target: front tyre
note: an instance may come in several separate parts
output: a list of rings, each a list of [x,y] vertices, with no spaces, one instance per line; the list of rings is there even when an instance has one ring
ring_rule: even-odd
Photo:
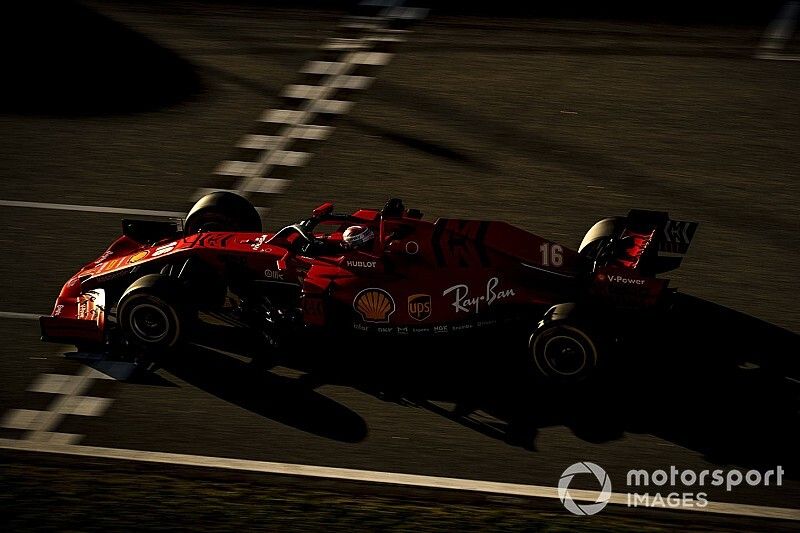
[[[186,235],[207,231],[246,232],[262,232],[262,222],[260,216],[254,206],[245,198],[229,191],[216,191],[206,195],[196,202],[188,214],[184,224],[184,231]]]
[[[598,365],[600,357],[597,343],[588,332],[571,322],[558,320],[560,321],[542,321],[529,338],[529,354],[533,361],[535,369],[539,375],[550,380],[560,382],[576,382],[585,379],[595,371]]]
[[[160,354],[173,350],[185,339],[190,321],[190,314],[186,308],[180,284],[174,280],[159,274],[150,274],[136,280],[124,293],[117,307],[117,318],[118,326],[125,340],[131,345],[152,354]]]

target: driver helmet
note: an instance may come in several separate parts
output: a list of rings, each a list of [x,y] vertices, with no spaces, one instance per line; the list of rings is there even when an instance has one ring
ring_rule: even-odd
[[[355,225],[347,228],[343,233],[342,237],[344,245],[347,248],[354,249],[367,247],[371,243],[374,238],[374,233],[368,226]]]

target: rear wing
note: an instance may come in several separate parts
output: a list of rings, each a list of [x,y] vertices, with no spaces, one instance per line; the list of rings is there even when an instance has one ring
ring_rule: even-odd
[[[679,268],[683,258],[672,255],[660,255],[661,252],[672,254],[686,254],[698,227],[698,222],[681,221],[670,219],[668,213],[664,212],[643,210],[631,210],[626,218],[622,219],[622,230],[618,237],[623,238],[627,236],[646,237],[644,241],[640,238],[633,239],[641,244],[640,250],[636,250],[636,260],[634,265],[627,265],[645,272],[656,274],[665,272]]]
[[[695,222],[673,220],[669,218],[668,213],[664,212],[641,210],[630,210],[627,219],[627,225],[633,229],[655,228],[652,244],[658,251],[679,254],[686,254],[699,224]]]

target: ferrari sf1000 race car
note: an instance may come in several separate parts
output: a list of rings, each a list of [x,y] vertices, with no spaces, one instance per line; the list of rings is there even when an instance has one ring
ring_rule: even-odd
[[[633,210],[626,216],[601,219],[587,233],[576,251],[503,222],[441,218],[431,223],[416,209],[407,209],[399,199],[391,199],[382,210],[363,209],[350,214],[335,214],[332,202],[315,208],[308,219],[265,234],[258,212],[245,198],[228,192],[214,192],[198,201],[183,221],[123,220],[123,235],[67,281],[57,299],[52,314],[41,318],[43,340],[77,345],[80,350],[131,350],[165,358],[202,325],[200,313],[231,317],[265,339],[264,349],[316,332],[325,335],[412,336],[457,335],[508,323],[521,324],[520,354],[538,374],[558,380],[577,379],[590,373],[606,358],[628,317],[645,317],[669,305],[668,281],[655,276],[678,267],[698,224],[672,220],[663,212]]]

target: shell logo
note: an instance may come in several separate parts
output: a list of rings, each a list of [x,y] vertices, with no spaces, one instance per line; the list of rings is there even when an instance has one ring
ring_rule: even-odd
[[[147,256],[149,252],[148,250],[144,250],[132,255],[128,262],[129,264],[137,262],[147,257]]]
[[[377,288],[368,288],[359,292],[356,296],[353,302],[353,307],[360,315],[365,322],[388,323],[390,315],[396,311],[396,306],[393,298],[387,291]]]

